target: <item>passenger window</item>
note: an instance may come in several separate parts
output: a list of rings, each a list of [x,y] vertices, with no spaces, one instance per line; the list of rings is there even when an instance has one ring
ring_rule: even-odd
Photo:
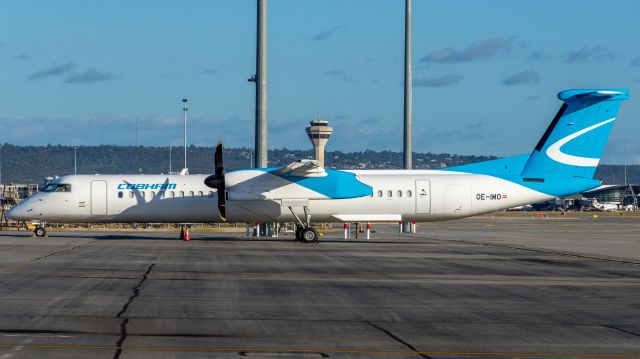
[[[123,193],[124,192],[120,191],[118,193],[118,198],[123,198]]]
[[[407,197],[410,197],[408,198],[412,197],[412,191],[411,190],[407,190]]]
[[[152,199],[156,197],[156,195],[155,191],[151,191],[150,195],[150,199]]]
[[[204,196],[203,191],[198,191],[198,196],[203,196],[203,194]]]
[[[208,196],[209,198],[213,198],[214,194],[214,192],[213,191],[209,191]]]
[[[382,197],[383,196],[383,192],[382,190],[378,190],[377,193],[378,197]]]
[[[393,195],[393,192],[390,190],[387,191],[387,195],[390,199]]]
[[[180,191],[179,194],[180,197],[184,197],[184,191]]]
[[[168,197],[170,198],[174,198],[175,193],[173,192],[175,191],[169,191],[169,193]]]
[[[397,196],[400,197],[402,197],[402,191],[400,190],[397,191]]]
[[[145,198],[145,192],[144,191],[140,191],[141,197],[144,198]]]
[[[189,196],[192,197],[194,196],[194,192],[193,191],[189,191]]]
[[[129,191],[129,198],[134,198],[134,192],[133,191]]]

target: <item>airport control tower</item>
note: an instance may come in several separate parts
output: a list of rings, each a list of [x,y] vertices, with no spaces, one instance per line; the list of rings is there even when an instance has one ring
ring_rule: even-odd
[[[319,161],[321,166],[324,167],[324,162],[325,146],[334,129],[328,126],[328,120],[323,120],[317,119],[310,122],[310,126],[306,128],[306,132],[314,147],[315,151],[315,159]]]

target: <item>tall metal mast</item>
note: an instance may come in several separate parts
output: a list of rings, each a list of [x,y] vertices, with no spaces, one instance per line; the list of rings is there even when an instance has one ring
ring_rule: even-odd
[[[255,167],[260,168],[267,167],[268,160],[267,143],[267,0],[257,0],[257,49],[256,72],[255,83],[256,81],[256,114],[255,137]]]
[[[184,122],[184,169],[188,171],[187,168],[187,116],[187,110],[188,112],[187,104],[188,100],[185,98],[181,101],[183,102]]]
[[[404,139],[403,143],[404,157],[404,169],[412,169],[412,43],[411,20],[411,16],[412,0],[406,0],[405,7],[405,34],[404,89]]]

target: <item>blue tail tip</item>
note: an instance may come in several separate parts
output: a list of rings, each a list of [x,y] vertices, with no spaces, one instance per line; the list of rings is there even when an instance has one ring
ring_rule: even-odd
[[[629,90],[625,88],[603,88],[601,89],[571,89],[563,91],[558,94],[558,98],[563,101],[569,101],[583,99],[588,98],[595,99],[599,99],[604,101],[615,100],[625,100],[629,99]]]

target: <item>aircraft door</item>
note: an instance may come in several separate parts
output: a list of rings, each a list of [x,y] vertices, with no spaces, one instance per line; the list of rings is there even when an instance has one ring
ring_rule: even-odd
[[[431,204],[430,181],[428,180],[415,180],[415,185],[416,214],[429,214],[431,210]]]
[[[91,181],[91,215],[107,215],[107,185],[106,181]]]
[[[466,185],[447,185],[445,191],[445,203],[446,213],[451,214],[457,214],[455,215],[463,214],[471,210],[471,190],[470,186]]]

